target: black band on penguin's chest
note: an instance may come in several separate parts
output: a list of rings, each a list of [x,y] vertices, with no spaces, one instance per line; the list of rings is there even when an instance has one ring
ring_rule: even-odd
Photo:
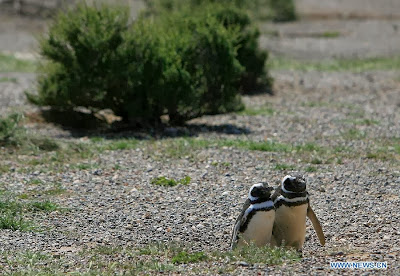
[[[285,192],[281,190],[280,193],[282,196],[288,199],[307,197],[308,197],[308,193],[307,191],[295,193],[293,192],[287,193],[289,192]]]
[[[274,206],[271,206],[267,207],[259,209],[255,209],[250,212],[247,216],[246,222],[242,224],[239,229],[239,232],[243,233],[247,228],[249,223],[256,212],[263,211],[269,211],[275,208]]]
[[[275,204],[274,202],[275,208],[278,208],[283,205],[290,207],[299,206],[305,204],[309,204],[309,199],[307,195],[306,199],[293,202],[286,201],[284,197],[284,199],[279,199]],[[295,198],[297,197],[292,197]]]

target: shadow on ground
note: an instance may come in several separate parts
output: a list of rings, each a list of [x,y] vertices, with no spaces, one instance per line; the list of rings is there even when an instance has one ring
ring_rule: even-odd
[[[202,133],[218,133],[236,135],[248,134],[251,132],[249,128],[239,127],[233,124],[222,124],[218,125],[198,124],[191,123],[178,126],[160,122],[153,125],[145,124],[139,122],[131,123],[116,121],[110,123],[103,117],[95,116],[91,113],[77,112],[63,112],[51,110],[43,110],[39,112],[26,114],[29,122],[40,123],[51,123],[69,132],[74,138],[101,136],[108,139],[112,139],[124,137],[132,137],[138,139],[160,139],[174,137],[190,137],[197,136]]]

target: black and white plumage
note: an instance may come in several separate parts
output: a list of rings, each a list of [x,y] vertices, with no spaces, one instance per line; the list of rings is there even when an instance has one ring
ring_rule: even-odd
[[[275,220],[272,233],[271,244],[279,246],[284,245],[293,247],[298,250],[302,249],[305,240],[306,226],[306,217],[309,217],[316,231],[321,244],[324,245],[325,241],[324,235],[320,224],[309,203],[309,196],[306,190],[306,182],[303,176],[292,176],[288,175],[283,178],[281,185],[276,190],[272,197],[276,210]]]
[[[272,187],[268,187],[268,183],[259,183],[252,186],[249,191],[248,197],[236,222],[233,231],[231,244],[231,248],[243,246],[253,243],[257,246],[263,246],[270,243],[275,214],[275,208],[271,198]]]

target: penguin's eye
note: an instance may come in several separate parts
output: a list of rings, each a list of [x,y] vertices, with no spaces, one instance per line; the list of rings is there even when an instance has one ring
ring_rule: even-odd
[[[261,197],[263,197],[264,193],[264,189],[260,188],[255,188],[254,190],[253,188],[252,194],[251,192],[252,196],[260,198]]]
[[[259,197],[259,189],[255,188],[251,191],[251,195],[254,197]]]
[[[292,179],[288,178],[284,181],[284,186],[286,187],[290,187],[292,184]]]

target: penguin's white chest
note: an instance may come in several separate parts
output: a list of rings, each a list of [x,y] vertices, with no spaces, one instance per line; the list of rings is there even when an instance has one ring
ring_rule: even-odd
[[[304,243],[305,238],[306,226],[306,219],[308,204],[302,204],[304,205],[288,207],[290,206],[281,205],[276,211],[274,230],[274,242],[279,246],[283,244],[285,245],[294,247],[298,249],[301,249]]]
[[[270,210],[268,211],[259,211],[254,214],[249,222],[247,227],[245,231],[241,234],[242,236],[238,243],[238,246],[244,245],[248,245],[253,242],[257,246],[262,246],[266,245],[270,243],[275,216],[275,210]]]

